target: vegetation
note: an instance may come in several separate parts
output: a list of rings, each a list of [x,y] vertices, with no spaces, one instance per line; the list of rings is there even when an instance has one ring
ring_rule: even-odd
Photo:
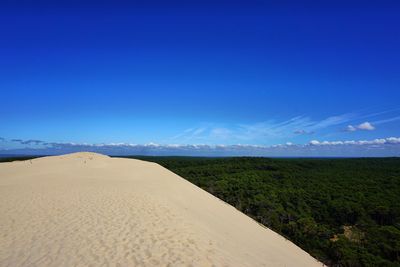
[[[202,158],[180,157],[134,157],[158,163],[234,206],[241,211],[286,237],[320,260],[331,266],[400,266],[400,158],[352,159],[279,159],[257,158]],[[0,161],[9,161],[14,159],[0,159]]]
[[[0,163],[5,162],[20,161],[33,159],[41,156],[8,156],[6,157],[0,157]]]
[[[140,158],[158,163],[234,206],[256,220],[285,236],[317,258],[331,266],[400,266],[400,158],[354,159],[279,159],[257,158],[196,158],[174,157],[142,157]]]

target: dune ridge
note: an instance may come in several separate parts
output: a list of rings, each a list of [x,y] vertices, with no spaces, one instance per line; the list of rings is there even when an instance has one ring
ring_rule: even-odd
[[[323,265],[291,242],[267,228],[262,226],[247,216],[175,174],[157,164],[133,159],[112,158],[96,153],[83,152],[66,155],[47,157],[24,161],[5,163],[0,163],[0,266],[283,266],[310,267]]]

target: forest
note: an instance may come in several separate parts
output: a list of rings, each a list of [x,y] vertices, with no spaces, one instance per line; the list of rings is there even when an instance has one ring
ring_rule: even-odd
[[[280,159],[240,157],[235,158],[149,157],[135,157],[158,163],[232,205],[255,220],[281,234],[329,266],[400,266],[400,158],[321,159]]]
[[[161,165],[230,204],[260,223],[281,234],[329,266],[346,266],[350,267],[367,266],[400,266],[400,158],[318,159],[281,159],[241,157],[231,158],[162,157],[136,157],[129,157],[155,162]],[[0,162],[32,158],[0,158]]]

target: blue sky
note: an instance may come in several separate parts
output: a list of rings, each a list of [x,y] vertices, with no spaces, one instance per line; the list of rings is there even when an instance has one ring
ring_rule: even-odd
[[[4,3],[0,9],[0,88],[1,92],[0,121],[0,153],[64,152],[69,144],[74,149],[93,149],[93,145],[132,146],[124,152],[140,153],[154,148],[154,144],[163,146],[163,154],[196,154],[189,145],[208,145],[200,155],[222,155],[323,156],[387,156],[400,155],[400,149],[395,138],[400,137],[400,16],[400,5],[393,1],[336,1],[332,3],[316,3],[312,1],[300,1],[277,4],[267,1],[196,1],[189,3],[174,1],[167,4],[154,1],[138,4],[119,1],[107,2],[70,1],[65,2],[26,1],[22,4]],[[232,146],[225,152],[215,151],[217,145]],[[184,151],[171,150],[171,145],[185,146]],[[139,145],[141,150],[132,150],[133,145]],[[238,145],[252,145],[245,148],[232,147]],[[271,151],[275,145],[281,145],[280,149]],[[44,142],[26,142],[30,140],[39,140]]]

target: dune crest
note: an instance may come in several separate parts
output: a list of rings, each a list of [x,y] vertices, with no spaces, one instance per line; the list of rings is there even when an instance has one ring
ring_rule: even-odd
[[[83,152],[60,156],[48,157],[25,161],[0,164],[0,239],[0,266],[283,266],[310,267],[323,265],[289,241],[269,229],[262,226],[237,210],[157,164],[138,160],[114,158],[90,152]]]

